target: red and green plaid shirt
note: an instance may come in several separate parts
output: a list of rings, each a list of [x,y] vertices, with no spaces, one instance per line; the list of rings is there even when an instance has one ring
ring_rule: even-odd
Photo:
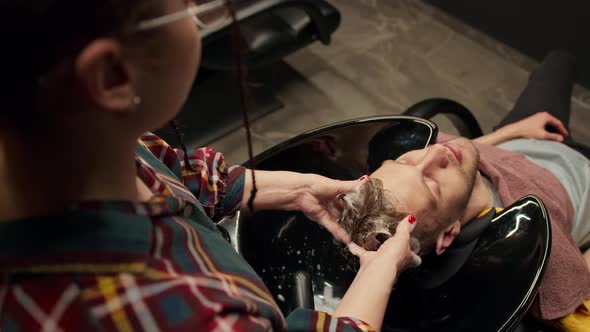
[[[183,152],[173,149],[155,135],[148,134],[139,139],[136,156],[138,175],[155,194],[149,202],[100,201],[84,202],[58,215],[48,216],[0,223],[0,332],[33,331],[265,331],[269,330],[320,331],[366,331],[371,329],[366,323],[349,318],[337,318],[325,313],[299,309],[292,313],[286,322],[271,295],[258,276],[221,235],[213,220],[232,214],[239,208],[244,184],[244,168],[226,166],[222,155],[209,148],[198,149],[191,152],[189,159],[195,172],[185,169]]]

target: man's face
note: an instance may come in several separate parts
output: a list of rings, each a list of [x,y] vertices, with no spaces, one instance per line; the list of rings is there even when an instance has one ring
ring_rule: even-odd
[[[432,145],[424,149],[411,151],[394,160],[387,161],[370,176],[379,179],[383,182],[383,187],[395,197],[398,210],[417,216],[418,223],[413,235],[420,240],[437,236],[443,230],[458,220],[463,214],[472,193],[480,155],[470,140],[463,138],[458,138],[445,143]]]

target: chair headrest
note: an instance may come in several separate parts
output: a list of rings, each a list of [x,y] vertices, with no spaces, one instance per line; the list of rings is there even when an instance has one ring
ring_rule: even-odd
[[[413,331],[456,331],[466,327],[470,330],[478,330],[481,326],[491,331],[510,331],[520,320],[534,299],[549,258],[551,238],[551,230],[547,212],[542,202],[538,197],[530,195],[522,198],[500,212],[490,211],[485,215],[467,224],[452,246],[442,256],[424,257],[422,267],[401,275],[392,293],[383,327]]]
[[[435,288],[445,283],[456,274],[467,261],[471,255],[479,239],[481,234],[485,231],[496,214],[494,209],[490,209],[486,214],[466,224],[463,228],[450,247],[439,257],[434,254],[424,257],[422,265],[417,269],[411,272],[411,276],[415,281],[417,287],[424,289],[430,289]]]

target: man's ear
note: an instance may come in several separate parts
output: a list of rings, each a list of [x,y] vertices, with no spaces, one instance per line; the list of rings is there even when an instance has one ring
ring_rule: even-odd
[[[437,238],[436,247],[436,254],[441,255],[452,243],[458,234],[459,234],[461,229],[461,225],[459,221],[456,221],[442,232]]]
[[[75,63],[75,74],[84,93],[98,106],[108,111],[117,112],[121,112],[128,111],[135,96],[135,87],[131,78],[131,74],[129,66],[124,62],[122,46],[116,41],[112,39],[99,39],[94,41],[81,51]]]

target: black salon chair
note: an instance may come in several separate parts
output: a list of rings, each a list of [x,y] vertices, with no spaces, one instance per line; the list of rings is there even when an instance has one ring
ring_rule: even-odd
[[[248,51],[243,53],[243,60],[248,70],[249,93],[251,104],[250,119],[254,120],[283,107],[282,101],[275,96],[276,78],[276,68],[272,67],[268,70],[265,66],[278,62],[291,53],[317,40],[326,45],[330,43],[331,36],[340,24],[340,12],[324,0],[232,0],[236,4],[242,43]],[[232,53],[232,41],[231,26],[219,26],[216,31],[202,30],[202,55],[199,73],[187,101],[177,119],[181,125],[191,123],[190,128],[183,128],[185,143],[189,146],[204,146],[230,132],[240,128],[244,123],[240,109],[240,94],[234,73],[235,65]],[[179,147],[177,135],[166,125],[155,132],[165,140]],[[216,112],[199,112],[203,107],[215,109]],[[278,70],[285,70],[285,66],[281,66]]]
[[[326,45],[330,43],[331,36],[340,24],[340,13],[335,7],[322,0],[243,0],[237,2],[238,10],[237,14],[240,24],[242,42],[248,51],[245,61],[249,69],[255,69],[262,66],[277,62],[289,54],[317,40]],[[232,70],[234,66],[231,49],[231,32],[228,26],[224,26],[215,31],[203,31],[203,55],[201,64],[204,68],[216,70]]]
[[[483,135],[481,128],[473,115],[464,105],[452,100],[441,98],[433,98],[416,103],[405,111],[404,115],[419,117],[425,119],[430,119],[437,115],[443,115],[450,120],[461,136],[473,139]],[[519,310],[520,314],[512,317],[513,322],[510,325],[508,329],[502,329],[502,331],[526,332],[558,332],[554,328],[544,325],[535,319],[530,315],[525,315],[527,308],[523,306]],[[547,247],[547,260],[550,253],[551,231],[547,216],[548,239],[544,245]],[[534,298],[534,292],[529,298],[528,305]],[[470,227],[477,227],[477,223],[472,222]],[[544,271],[544,266],[540,275],[538,280],[539,282]],[[504,282],[511,285],[511,280],[509,279]],[[510,279],[513,275],[512,273],[507,275]],[[462,229],[464,234],[466,229]],[[478,305],[478,303],[473,303],[473,305]],[[514,319],[520,317],[523,319]],[[505,211],[509,211],[508,207]],[[401,289],[401,285],[397,286]],[[519,204],[515,203],[513,206]],[[538,283],[535,287],[538,287]]]
[[[401,276],[392,294],[383,327],[384,331],[518,331],[523,328],[521,321],[535,296],[548,261],[551,241],[551,233],[548,216],[541,199],[528,195],[499,213],[492,211],[485,216],[472,222],[464,229],[451,248],[442,257],[426,257],[422,266]],[[340,245],[334,242],[330,234],[299,213],[289,212],[264,211],[247,218],[239,216],[222,222],[229,232],[235,249],[253,266],[273,294],[281,310],[286,314],[299,307],[330,311],[342,296],[354,278],[356,265],[342,255]],[[423,148],[435,142],[438,130],[434,123],[414,116],[400,115],[367,118],[346,121],[308,132],[272,148],[255,158],[258,169],[312,172],[338,179],[355,179],[379,166],[384,160],[394,158],[408,151]],[[435,99],[416,104],[407,113],[428,116],[443,113],[455,118],[462,134],[482,133],[477,123],[465,108],[449,100]],[[459,119],[473,119],[470,124]]]

